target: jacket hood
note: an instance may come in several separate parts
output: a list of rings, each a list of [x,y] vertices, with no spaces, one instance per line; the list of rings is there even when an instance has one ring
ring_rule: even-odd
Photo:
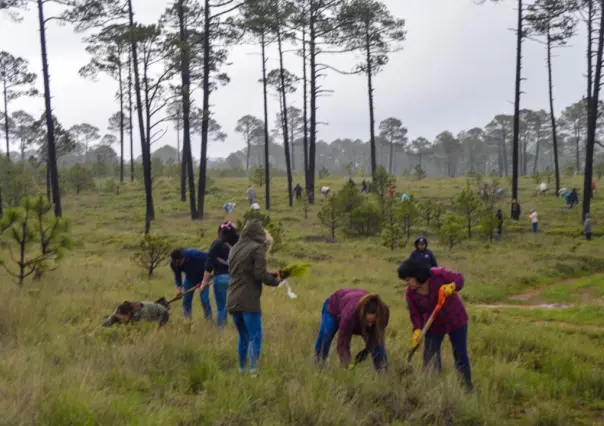
[[[415,241],[414,244],[417,250],[417,247],[420,242],[424,242],[426,246],[426,250],[428,247],[428,242],[426,238],[422,237],[418,237]]]
[[[253,241],[260,244],[264,244],[265,238],[265,232],[260,221],[256,219],[247,222],[240,236],[239,241]]]

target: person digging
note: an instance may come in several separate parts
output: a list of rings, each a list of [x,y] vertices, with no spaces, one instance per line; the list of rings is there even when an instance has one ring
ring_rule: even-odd
[[[381,371],[387,369],[387,356],[385,348],[385,332],[389,319],[389,307],[380,298],[377,294],[369,294],[366,290],[358,289],[340,289],[327,298],[323,304],[321,316],[321,323],[315,346],[315,362],[319,367],[323,366],[327,358],[332,341],[336,333],[338,334],[337,349],[341,364],[344,368],[353,368],[357,363],[362,362],[367,355],[371,353],[375,369]],[[351,353],[350,344],[353,335],[359,335],[364,339],[366,348],[358,354],[355,360],[351,363]]]
[[[456,294],[464,287],[464,276],[460,273],[451,271],[445,268],[431,268],[427,262],[419,262],[412,260],[406,260],[399,265],[398,272],[399,279],[405,281],[406,289],[405,295],[413,328],[413,336],[412,347],[416,348],[422,343],[420,337],[430,315],[438,305],[439,297],[446,298],[425,336],[423,359],[424,368],[432,367],[438,372],[442,371],[441,356],[441,346],[445,336],[448,335],[452,345],[456,369],[462,377],[466,388],[469,392],[473,391],[470,363],[467,348],[468,316],[461,298]]]

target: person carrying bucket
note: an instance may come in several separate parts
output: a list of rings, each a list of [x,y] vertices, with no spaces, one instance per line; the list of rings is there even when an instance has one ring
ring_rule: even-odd
[[[425,343],[423,355],[424,368],[434,367],[439,373],[442,369],[441,360],[441,346],[445,335],[449,335],[452,346],[456,369],[462,377],[467,390],[472,392],[473,388],[471,373],[471,368],[467,348],[468,316],[461,298],[456,293],[462,290],[464,283],[463,274],[443,268],[431,268],[429,263],[423,261],[419,262],[409,259],[400,264],[398,271],[398,277],[406,283],[405,295],[413,328],[413,347],[421,343],[419,338],[428,318],[437,306],[440,291],[446,298],[445,303],[425,336]]]

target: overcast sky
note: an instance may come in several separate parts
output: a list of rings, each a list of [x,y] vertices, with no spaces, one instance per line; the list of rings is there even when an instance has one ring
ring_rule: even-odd
[[[407,36],[403,51],[392,54],[389,64],[375,79],[376,124],[388,117],[398,117],[408,129],[410,138],[422,136],[432,139],[442,130],[459,131],[487,124],[496,113],[513,114],[515,50],[515,34],[509,29],[515,25],[515,2],[509,1],[496,5],[489,4],[480,6],[471,0],[383,0],[393,14],[406,20]],[[78,70],[89,61],[79,34],[50,22],[47,34],[54,113],[66,127],[86,121],[106,131],[108,117],[119,108],[113,97],[117,87],[113,80],[105,77],[94,83],[79,77]],[[262,118],[261,60],[256,46],[242,46],[231,49],[227,71],[233,81],[211,95],[212,113],[228,135],[225,143],[211,143],[208,152],[210,157],[224,156],[243,147],[244,143],[234,129],[237,119],[248,113]],[[322,82],[323,86],[334,91],[333,96],[319,99],[318,120],[329,124],[319,127],[318,139],[330,142],[337,138],[369,138],[366,78],[359,76],[344,76],[331,72]],[[558,50],[554,59],[555,102],[558,111],[581,98],[585,90],[584,30],[580,27],[580,35],[571,41],[568,47]],[[14,23],[0,13],[0,49],[28,59],[32,70],[41,76],[40,46],[36,10],[30,10],[21,24]],[[525,44],[523,70],[524,74],[522,108],[547,108],[547,81],[544,46],[528,40]],[[168,5],[168,0],[135,0],[136,19],[146,23],[154,22]],[[43,98],[21,99],[10,104],[10,110],[23,109],[37,116],[43,113]],[[355,65],[355,57],[325,56],[320,61],[350,70]],[[301,59],[289,52],[285,66],[301,77]],[[273,128],[278,106],[276,98],[269,98],[269,127]],[[154,148],[167,144],[176,145],[176,134],[171,130]],[[278,66],[276,50],[269,51],[269,70]],[[302,108],[301,93],[289,97],[294,105]],[[193,140],[193,153],[199,158],[200,141]],[[201,91],[196,91],[195,98],[201,105]],[[137,144],[134,151],[137,157],[141,147]],[[43,90],[40,77],[37,85]]]

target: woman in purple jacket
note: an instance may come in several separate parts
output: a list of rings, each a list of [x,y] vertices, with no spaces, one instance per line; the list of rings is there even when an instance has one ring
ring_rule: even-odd
[[[358,289],[341,289],[332,294],[323,304],[321,323],[315,346],[315,360],[319,366],[324,363],[328,355],[331,343],[336,333],[338,333],[337,350],[342,366],[348,367],[351,360],[350,343],[353,335],[359,335],[363,337],[367,349],[372,355],[374,366],[377,370],[385,369],[387,365],[387,358],[385,348],[385,331],[389,318],[389,308],[380,298],[377,294],[369,294],[366,290]]]
[[[447,298],[441,310],[436,317],[425,337],[424,357],[424,367],[433,364],[437,371],[441,371],[441,345],[445,335],[449,335],[452,346],[456,369],[462,376],[469,392],[473,389],[470,364],[467,348],[468,315],[461,299],[456,293],[462,290],[464,283],[464,278],[462,274],[443,268],[431,268],[427,262],[422,261],[406,260],[398,267],[398,277],[406,283],[406,299],[413,328],[413,346],[417,346],[421,331],[438,302],[439,295],[442,291]]]

